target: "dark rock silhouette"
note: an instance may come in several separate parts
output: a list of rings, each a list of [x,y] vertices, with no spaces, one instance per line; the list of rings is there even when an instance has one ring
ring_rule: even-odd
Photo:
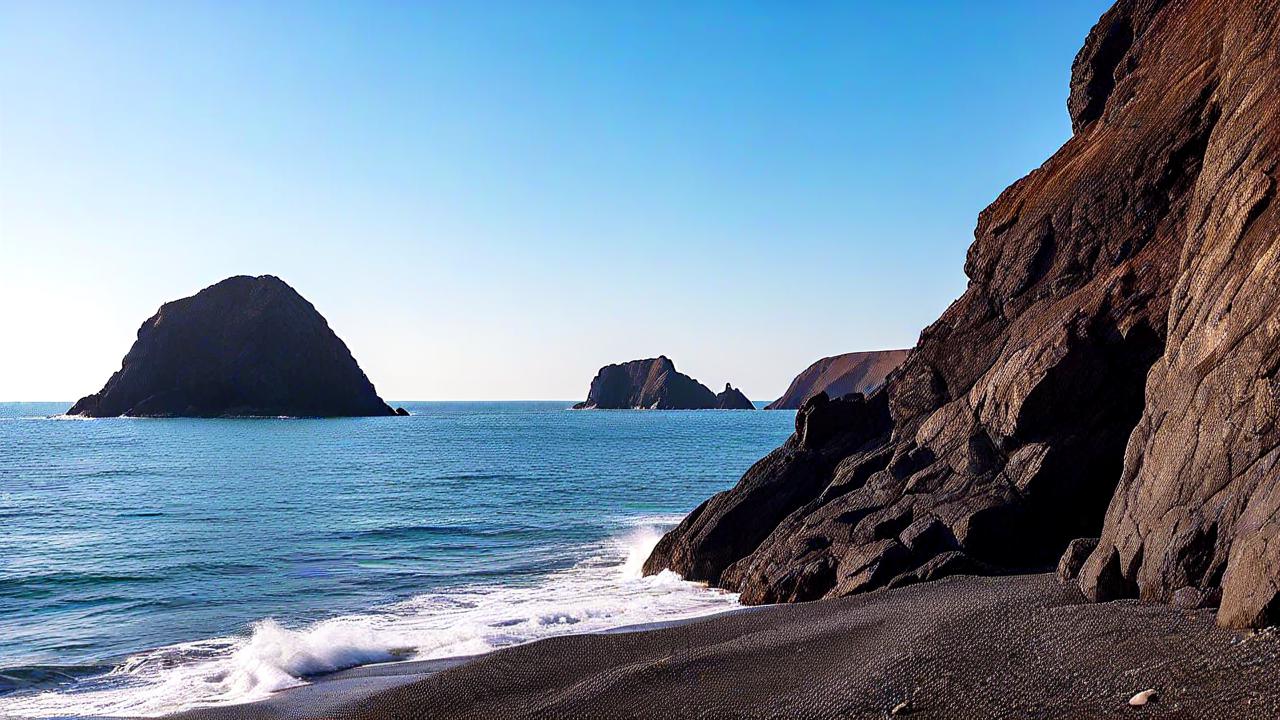
[[[752,409],[750,402],[739,392],[726,385],[726,391],[718,396],[696,380],[677,371],[672,361],[664,356],[652,359],[636,360],[624,363],[604,366],[592,381],[586,401],[575,405],[574,409],[705,409],[730,408]]]
[[[1218,622],[1237,627],[1280,622],[1280,212],[1273,203],[1280,148],[1280,1],[1122,0],[1102,17],[1073,64],[1069,109],[1075,134],[1051,159],[1006,190],[980,216],[964,270],[971,280],[964,294],[921,335],[916,348],[876,393],[829,416],[821,402],[797,415],[808,424],[750,470],[737,486],[706,501],[660,542],[646,565],[739,591],[748,603],[841,596],[955,572],[1003,572],[1052,567],[1074,538],[1101,537],[1080,571],[1079,584],[1093,600],[1136,597],[1168,602],[1185,586],[1207,599],[1222,591]]]
[[[755,409],[754,404],[739,390],[726,383],[724,391],[716,395],[716,402],[715,407],[718,409],[735,409],[750,410]]]
[[[815,362],[794,378],[790,385],[782,396],[768,405],[764,409],[798,409],[807,399],[823,391],[830,397],[836,398],[852,393],[870,394],[881,386],[891,371],[897,368],[905,359],[910,351],[902,349],[848,353],[824,358]]]
[[[167,303],[138,330],[138,338],[123,361],[121,370],[113,374],[101,391],[77,401],[67,414],[95,417],[131,416],[144,417],[186,416],[195,417],[242,416],[377,416],[397,414],[378,397],[373,387],[348,350],[315,308],[282,280],[269,275],[258,277],[239,276],[226,279],[187,298]]]

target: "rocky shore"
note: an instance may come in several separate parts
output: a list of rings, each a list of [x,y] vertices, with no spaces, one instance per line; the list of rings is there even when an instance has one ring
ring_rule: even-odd
[[[964,577],[817,603],[770,606],[647,631],[560,637],[498,651],[447,669],[411,663],[372,667],[278,695],[267,702],[184,713],[186,720],[329,718],[335,720],[505,718],[778,718],[841,719],[928,718],[1036,718],[1070,720],[1131,717],[1269,720],[1280,715],[1280,637],[1271,632],[1231,631],[1215,625],[1212,610],[1188,611],[1133,600],[1092,605],[1075,586],[1048,574],[998,578]],[[1149,691],[1145,705],[1130,705],[1131,698]]]
[[[1280,623],[1280,246],[1280,213],[1274,199],[1280,150],[1280,1],[1120,0],[1093,28],[1073,65],[1068,105],[1074,136],[1040,167],[1008,188],[980,216],[965,266],[969,288],[924,332],[906,360],[871,396],[837,400],[815,395],[798,411],[795,435],[748,471],[737,486],[706,501],[660,542],[645,566],[648,573],[667,569],[735,591],[751,604],[840,597],[962,573],[1002,573],[1053,568],[1075,538],[1100,538],[1079,565],[1079,586],[1089,600],[1196,598],[1196,604],[1218,605],[1217,621],[1234,628]]]
[[[809,395],[797,411],[794,434],[728,490],[707,499],[662,539],[644,566],[649,574],[667,569],[741,594],[742,602],[772,606],[644,632],[561,637],[494,652],[470,662],[367,692],[356,689],[314,713],[282,700],[291,717],[372,718],[1118,718],[1280,718],[1280,637],[1271,626],[1280,622],[1280,218],[1274,199],[1280,152],[1280,0],[1120,0],[1096,24],[1072,66],[1068,107],[1074,136],[981,213],[965,266],[970,285],[878,389],[867,393]],[[691,396],[712,407],[715,396],[660,358],[605,368],[593,383],[586,407],[671,407]],[[234,717],[284,717],[251,705]],[[223,710],[189,714],[194,718],[229,717]]]

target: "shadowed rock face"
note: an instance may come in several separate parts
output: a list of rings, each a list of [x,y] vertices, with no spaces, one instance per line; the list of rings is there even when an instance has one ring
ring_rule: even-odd
[[[1102,537],[1080,572],[1081,587],[1094,599],[1135,596],[1168,601],[1180,588],[1221,589],[1220,623],[1250,626],[1280,620],[1280,382],[1280,216],[1272,203],[1280,144],[1280,21],[1277,1],[1121,0],[1095,26],[1073,66],[1069,103],[1074,135],[1060,150],[981,213],[965,266],[970,286],[939,320],[922,332],[917,347],[872,397],[825,416],[836,403],[807,403],[797,416],[797,434],[750,470],[736,488],[709,499],[661,541],[645,566],[650,573],[668,566],[686,576],[740,591],[745,602],[808,600],[915,582],[954,572],[992,572],[1051,567],[1075,537]]]
[[[591,383],[587,400],[574,406],[575,409],[754,409],[749,401],[738,391],[726,384],[726,391],[717,395],[696,380],[677,371],[672,361],[664,356],[652,359],[638,360],[607,366],[601,369]]]
[[[824,392],[830,397],[836,398],[852,393],[868,394],[881,387],[890,372],[899,366],[907,357],[909,349],[849,353],[820,359],[796,376],[784,394],[764,409],[798,409],[806,400],[819,392]]]
[[[1168,602],[1181,588],[1195,588],[1208,597],[1221,590],[1220,622],[1234,627],[1280,623],[1280,431],[1277,427],[1280,387],[1280,212],[1274,204],[1277,162],[1280,156],[1280,11],[1273,2],[1197,3],[1184,14],[1166,20],[1170,37],[1179,30],[1199,36],[1179,38],[1177,44],[1202,50],[1202,86],[1214,124],[1205,142],[1204,160],[1189,202],[1183,234],[1183,246],[1169,310],[1166,350],[1148,376],[1144,412],[1128,444],[1119,488],[1108,510],[1101,540],[1082,571],[1081,584],[1087,595],[1098,600],[1134,596]]]
[[[144,417],[184,416],[197,417],[238,416],[375,416],[396,414],[379,397],[349,351],[314,307],[279,278],[238,276],[224,280],[190,297],[164,304],[138,331],[138,339],[123,360],[122,369],[111,377],[101,391],[78,401],[67,414],[95,417],[131,416]]]

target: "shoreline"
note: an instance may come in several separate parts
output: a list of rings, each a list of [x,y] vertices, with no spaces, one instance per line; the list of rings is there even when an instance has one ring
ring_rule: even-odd
[[[0,423],[17,443],[4,468],[30,467],[41,481],[10,499],[16,537],[67,534],[87,550],[60,556],[59,573],[47,569],[41,543],[15,543],[14,631],[2,671],[14,671],[0,700],[0,716],[55,717],[157,716],[193,708],[271,698],[270,693],[358,663],[465,656],[557,634],[590,632],[705,615],[737,608],[736,595],[678,581],[672,574],[641,578],[641,564],[664,533],[709,493],[717,491],[791,431],[791,417],[708,412],[700,423],[632,415],[629,422],[562,413],[563,404],[465,402],[426,406],[433,422],[411,426],[354,419],[307,423],[205,423],[199,420],[147,423],[52,420],[46,415],[66,408],[9,404],[0,411],[40,419]],[[715,454],[705,452],[707,438],[725,439]],[[93,602],[93,620],[81,616],[85,595]],[[263,482],[263,462],[271,465],[271,482]],[[52,453],[67,444],[77,452]]]
[[[206,718],[210,720],[252,717],[264,720],[303,720],[328,716],[340,712],[352,702],[373,698],[382,693],[423,680],[437,673],[466,664],[484,656],[475,655],[427,660],[396,661],[358,666],[309,678],[305,684],[279,691],[266,698],[246,703],[226,704],[192,709],[162,716],[166,718]]]
[[[391,664],[348,671],[257,703],[189,711],[168,717],[200,720],[229,718],[362,720],[377,718],[766,718],[885,718],[904,703],[897,715],[924,718],[984,717],[1087,718],[1134,717],[1191,718],[1272,718],[1280,716],[1280,639],[1275,632],[1228,631],[1215,625],[1212,610],[1189,611],[1135,600],[1088,604],[1075,586],[1044,574],[997,577],[965,576],[838,599],[736,610],[661,627],[549,638],[437,667]],[[1129,707],[1129,697],[1154,688],[1157,699],[1142,708]]]
[[[419,660],[403,660],[367,664],[305,678],[306,684],[281,690],[266,698],[245,703],[226,704],[192,709],[161,716],[165,718],[198,718],[204,720],[214,720],[250,717],[266,720],[303,720],[328,716],[341,711],[352,703],[375,699],[382,693],[424,680],[439,673],[475,662],[495,653],[544,642],[547,638],[517,645],[500,648],[481,654]],[[754,607],[741,607],[701,616],[627,625],[596,631],[554,637],[586,637],[658,631],[727,616],[764,610],[766,606]]]

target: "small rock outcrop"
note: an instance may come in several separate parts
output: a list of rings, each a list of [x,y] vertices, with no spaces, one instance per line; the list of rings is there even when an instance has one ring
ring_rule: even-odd
[[[798,409],[806,400],[820,392],[825,392],[829,397],[836,398],[852,393],[870,394],[881,386],[892,371],[903,363],[910,351],[905,349],[848,353],[824,358],[815,362],[794,378],[784,394],[764,408],[768,410],[781,409]]]
[[[1086,560],[1096,547],[1098,543],[1098,538],[1077,538],[1069,543],[1058,563],[1057,572],[1058,578],[1065,583],[1076,580]]]
[[[664,355],[657,358],[638,360],[606,366],[601,369],[591,383],[587,399],[575,405],[573,409],[648,409],[671,410],[713,409],[754,409],[751,403],[738,391],[727,384],[725,392],[717,395],[696,380],[677,371],[673,362]]]
[[[137,340],[102,390],[79,400],[67,414],[93,417],[356,416],[381,416],[398,414],[381,400],[347,348],[312,304],[276,276],[236,276],[222,281],[192,296],[164,304],[138,331]]]
[[[750,410],[755,409],[754,404],[739,390],[726,383],[724,391],[716,395],[716,409],[733,410]]]
[[[660,542],[644,567],[651,572],[665,568],[739,592],[744,602],[757,603],[841,596],[957,572],[1050,569],[1068,551],[1063,574],[1073,575],[1087,546],[1074,538],[1100,537],[1079,569],[1079,584],[1088,598],[1218,602],[1218,623],[1235,627],[1280,624],[1280,205],[1275,202],[1280,150],[1280,0],[1120,0],[1096,24],[1073,65],[1068,105],[1074,134],[1050,159],[1004,191],[980,216],[964,269],[970,282],[881,388],[854,405],[801,407],[796,435],[749,470],[737,486],[705,502]]]

